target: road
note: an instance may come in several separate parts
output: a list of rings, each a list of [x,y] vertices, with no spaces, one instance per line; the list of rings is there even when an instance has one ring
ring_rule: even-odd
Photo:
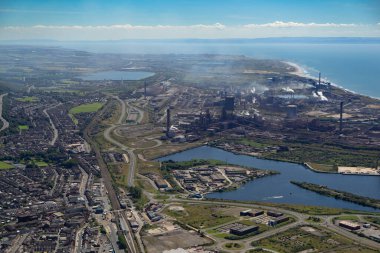
[[[74,253],[80,253],[82,248],[82,241],[84,229],[88,226],[86,225],[85,225],[81,227],[77,232],[75,236],[75,238]]]
[[[17,235],[17,236],[13,243],[12,242],[12,246],[10,248],[6,250],[6,253],[15,253],[19,252],[20,245],[21,247],[22,245],[22,244],[25,240],[27,238],[28,234],[26,233],[27,234]]]
[[[3,107],[3,97],[9,94],[7,93],[0,95],[0,121],[2,121],[2,126],[0,130],[0,132],[8,128],[9,126],[9,122],[5,119],[4,119],[2,115]]]
[[[104,132],[104,138],[109,142],[117,146],[124,151],[128,153],[129,161],[128,181],[127,182],[128,186],[134,186],[134,179],[136,163],[136,156],[133,151],[134,150],[130,148],[119,142],[111,137],[111,133],[119,126],[116,125],[112,125],[111,127],[107,128]]]
[[[140,115],[137,121],[137,123],[141,122],[142,118],[143,118],[142,114],[142,110],[136,107],[134,107],[127,103],[127,104],[117,96],[111,96],[115,99],[121,104],[121,111],[120,116],[117,122],[117,124],[113,124],[104,131],[104,138],[109,142],[117,146],[124,151],[128,153],[129,161],[129,165],[128,178],[127,182],[128,186],[134,186],[134,178],[136,166],[136,156],[133,151],[135,150],[129,147],[128,147],[114,139],[111,135],[116,128],[123,125],[124,121],[126,117],[127,109],[127,105],[133,109],[134,109],[139,112]]]
[[[256,209],[270,209],[274,211],[284,213],[296,217],[296,222],[286,225],[277,229],[267,231],[252,238],[238,241],[245,244],[246,248],[252,247],[250,243],[264,238],[269,237],[289,229],[303,224],[307,225],[310,224],[306,221],[309,215],[295,212],[280,208],[274,207],[267,207],[254,204],[236,203],[226,202],[220,201],[198,200],[181,199],[175,198],[170,198],[168,201],[172,202],[197,203],[226,205],[229,206],[238,206]],[[321,216],[315,215],[313,216],[318,217],[326,221],[319,224],[327,229],[336,233],[344,236],[363,245],[367,246],[371,248],[380,249],[380,243],[370,240],[366,238],[360,237],[350,231],[335,225],[333,222],[333,219],[344,214],[334,216]],[[216,244],[220,247],[226,241],[218,243]],[[217,243],[221,239],[215,240]]]
[[[359,236],[353,233],[348,230],[338,226],[334,224],[333,219],[340,216],[329,216],[326,220],[326,222],[321,224],[321,226],[327,227],[326,228],[351,239],[355,241],[360,243],[360,244],[364,245],[378,249],[380,249],[380,243],[379,243],[363,237],[359,237]]]
[[[43,110],[43,112],[48,118],[51,126],[53,130],[53,138],[50,142],[49,144],[52,146],[54,146],[55,143],[58,138],[58,131],[55,126],[50,116],[47,111],[48,110],[56,107],[62,104],[63,103],[59,103],[55,105],[47,108]]]

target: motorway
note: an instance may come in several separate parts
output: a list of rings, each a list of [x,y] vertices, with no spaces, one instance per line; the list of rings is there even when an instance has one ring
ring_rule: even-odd
[[[0,121],[2,121],[2,126],[0,130],[0,132],[8,128],[9,126],[9,122],[3,118],[2,114],[3,108],[3,97],[7,95],[9,93],[5,93],[5,94],[0,95]]]
[[[134,179],[136,167],[136,156],[134,153],[134,149],[126,146],[123,144],[114,139],[111,135],[116,128],[120,126],[124,125],[124,121],[126,117],[127,111],[127,105],[132,111],[132,109],[138,111],[139,113],[139,117],[136,123],[141,123],[141,122],[143,118],[143,114],[144,112],[140,109],[131,105],[128,103],[126,103],[118,97],[116,96],[111,96],[115,99],[121,104],[121,113],[119,118],[117,122],[117,124],[113,124],[108,128],[104,131],[104,138],[109,142],[117,146],[124,151],[128,153],[129,159],[129,167],[127,185],[130,186],[134,186]]]

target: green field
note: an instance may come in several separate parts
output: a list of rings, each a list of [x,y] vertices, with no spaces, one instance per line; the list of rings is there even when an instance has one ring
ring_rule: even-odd
[[[27,125],[20,125],[18,126],[19,130],[28,130],[29,128],[29,126]]]
[[[239,139],[233,138],[226,138],[224,141],[236,144],[241,144],[258,149],[264,158],[292,162],[301,163],[308,162],[314,169],[326,172],[337,172],[336,166],[358,166],[373,167],[377,160],[379,151],[374,149],[370,149],[362,146],[338,145],[335,143],[310,143],[276,140],[265,138],[253,138],[255,139],[243,138]],[[286,146],[289,150],[278,152],[269,152],[264,149],[269,146],[273,147],[282,146]]]
[[[337,220],[348,220],[355,221],[359,221],[359,218],[357,216],[353,215],[344,215],[334,218]]]
[[[322,172],[330,172],[337,173],[337,166],[330,165],[324,164],[320,164],[311,162],[307,164],[309,165],[309,167],[314,170]]]
[[[365,219],[366,220],[377,225],[380,225],[380,217],[366,216]]]
[[[74,107],[70,109],[69,113],[74,115],[80,113],[86,113],[95,112],[99,110],[103,105],[103,103],[97,102],[93,103],[84,104]]]
[[[40,161],[34,160],[34,163],[39,167],[44,167],[48,166],[48,163],[44,162],[45,161]]]
[[[28,97],[16,98],[17,101],[24,102],[36,102],[40,100],[36,97],[32,96],[26,96]]]
[[[319,228],[307,226],[307,228],[303,229],[299,227],[290,229],[284,232],[275,235],[252,243],[252,246],[257,247],[262,247],[275,250],[275,251],[287,253],[298,252],[306,250],[313,250],[313,252],[337,252],[341,253],[350,252],[378,252],[365,247],[366,246],[359,245],[346,238],[331,232]]]
[[[1,161],[0,162],[0,170],[4,170],[14,168],[14,166],[8,163]]]
[[[175,218],[181,222],[189,225],[196,228],[208,228],[221,225],[225,223],[233,221],[238,218],[232,216],[223,214],[223,207],[215,205],[184,205],[185,212],[181,211],[181,212],[172,211],[168,210],[165,211],[166,214]]]
[[[98,111],[103,105],[103,103],[97,102],[93,103],[90,103],[84,104],[71,108],[69,112],[69,116],[76,125],[78,124],[78,119],[74,116],[75,114],[84,113],[89,113]]]

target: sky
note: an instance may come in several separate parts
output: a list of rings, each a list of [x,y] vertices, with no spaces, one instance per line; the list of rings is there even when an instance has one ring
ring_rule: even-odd
[[[100,40],[201,38],[211,39],[227,38],[299,37],[380,37],[380,0],[228,0],[102,0],[0,0],[0,40]]]

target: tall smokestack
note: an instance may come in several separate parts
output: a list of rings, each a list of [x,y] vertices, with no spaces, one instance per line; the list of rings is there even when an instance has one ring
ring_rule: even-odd
[[[166,134],[169,138],[169,133],[171,124],[170,119],[170,108],[168,108],[167,111],[166,127]]]
[[[146,89],[147,85],[145,80],[144,83],[144,98],[146,98],[146,92],[147,94]]]
[[[340,133],[342,133],[343,125],[343,101],[341,101],[340,104],[340,122],[339,127]]]

